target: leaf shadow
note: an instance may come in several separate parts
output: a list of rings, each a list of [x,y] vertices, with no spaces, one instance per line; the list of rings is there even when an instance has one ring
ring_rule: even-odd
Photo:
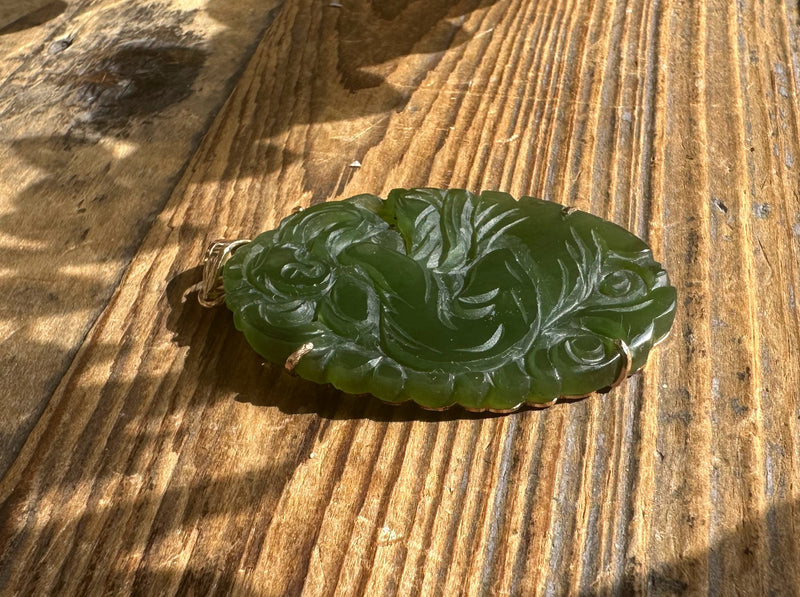
[[[0,36],[15,33],[39,26],[61,15],[66,9],[68,5],[62,0],[57,0],[47,4],[20,17],[0,28]],[[22,0],[17,3],[23,6],[28,3],[28,0]]]
[[[139,186],[132,172],[148,173],[163,157],[149,145],[163,111],[190,101],[208,81],[199,79],[209,56],[230,51],[237,25],[249,15],[236,13],[225,0],[211,0],[204,12],[226,27],[209,39],[202,40],[189,28],[190,13],[157,13],[145,6],[119,16],[136,23],[82,56],[77,70],[64,71],[59,56],[48,60],[43,79],[55,79],[65,95],[51,99],[68,107],[64,117],[74,119],[68,130],[60,134],[12,137],[11,151],[41,177],[19,189],[0,219],[0,234],[37,244],[36,253],[63,253],[65,240],[79,247],[88,236],[104,234],[106,227],[96,228],[96,220],[107,222],[139,220],[123,241],[123,254],[130,257],[170,195],[166,192],[157,197],[135,197]],[[339,49],[331,71],[325,61],[315,66],[320,70],[307,81],[309,102],[304,110],[277,110],[268,127],[242,141],[250,145],[239,152],[252,157],[220,170],[202,170],[194,179],[217,181],[236,180],[253,175],[264,176],[302,160],[302,156],[271,141],[274,135],[297,124],[349,119],[369,114],[384,114],[403,109],[409,92],[395,92],[383,77],[349,86],[341,81],[363,79],[358,73],[371,66],[416,52],[439,53],[469,40],[459,24],[450,22],[497,0],[436,0],[421,8],[418,3],[402,0],[379,6],[365,0],[352,0],[337,8],[325,7],[322,14],[337,25],[327,28],[328,44]],[[314,43],[301,35],[288,46],[275,48],[278,71],[296,63],[295,50]],[[3,266],[21,273],[31,271],[25,259],[32,254],[27,247],[3,258]],[[11,95],[3,114],[13,117],[30,106],[24,89]],[[278,5],[269,15],[262,38],[267,39],[283,5]],[[246,68],[244,63],[226,81],[214,84],[230,90]],[[173,27],[157,26],[142,30],[141,21],[174,20]],[[173,190],[188,164],[183,164],[164,185]],[[120,154],[105,139],[122,139],[131,149]],[[58,222],[59,234],[50,236],[46,223],[51,227]],[[83,51],[77,40],[68,50],[73,54]],[[393,27],[403,35],[386,35]],[[360,92],[364,95],[356,102],[351,94]],[[198,135],[191,144],[195,149],[201,140]]]
[[[187,484],[172,481],[163,493],[145,483],[131,498],[99,502],[95,500],[76,516],[67,519],[55,512],[43,528],[21,524],[20,516],[32,518],[33,513],[24,509],[24,495],[13,495],[0,505],[0,537],[6,549],[0,556],[0,590],[6,589],[15,564],[9,558],[28,541],[35,539],[37,544],[25,559],[33,564],[25,574],[16,573],[17,589],[36,590],[76,580],[83,594],[102,591],[106,593],[160,594],[170,587],[178,594],[226,595],[250,581],[282,496],[299,463],[308,458],[310,445],[298,451],[296,457],[278,465],[265,465],[257,470],[209,478],[199,471]],[[577,595],[584,597],[643,595],[691,595],[706,588],[715,591],[753,585],[761,572],[760,583],[769,594],[795,594],[800,587],[791,583],[797,576],[792,554],[797,553],[796,537],[790,530],[800,510],[800,499],[771,504],[764,512],[746,514],[717,540],[679,557],[654,560],[616,572],[611,579],[585,578]],[[542,562],[541,546],[532,535],[525,538],[529,544],[536,543],[540,549],[523,549],[526,558],[511,580],[516,584],[526,578],[548,577],[568,580],[575,561],[567,556]],[[302,585],[313,564],[315,541],[307,527],[296,539],[305,546],[297,555],[294,580]],[[75,549],[55,561],[51,543],[61,537],[72,537],[76,545],[91,545],[92,549]],[[576,535],[561,542],[568,550],[591,533],[602,534],[604,522],[599,519],[592,530],[573,525]],[[426,567],[425,573],[438,576],[452,573],[447,559]],[[583,561],[601,570],[605,559],[604,550],[587,553]],[[164,552],[173,555],[190,544],[191,553],[184,562],[173,556],[172,565],[165,567]],[[507,570],[495,565],[489,587],[507,579]],[[344,566],[352,545],[328,566]],[[215,523],[220,515],[231,521],[221,532]],[[461,544],[456,549],[469,551],[476,546]],[[180,543],[170,545],[168,537],[180,537]],[[249,587],[253,594],[260,594],[258,585]],[[370,550],[371,545],[361,545],[358,549]],[[570,500],[579,500],[579,496],[566,496]],[[703,587],[695,584],[702,577]],[[700,571],[708,569],[708,578]]]
[[[221,26],[206,38],[194,33],[196,11],[133,3],[120,6],[115,22],[123,25],[99,29],[91,44],[79,37],[64,41],[72,22],[88,9],[81,3],[54,2],[2,32],[11,35],[23,26],[42,26],[42,47],[57,43],[42,55],[36,87],[10,78],[0,85],[1,122],[12,154],[36,176],[20,182],[6,202],[0,221],[0,234],[10,239],[13,247],[2,254],[0,264],[16,286],[2,313],[14,317],[14,334],[0,355],[33,355],[40,347],[33,327],[42,317],[65,317],[86,312],[85,325],[72,333],[81,339],[108,301],[116,283],[190,163],[176,163],[173,173],[156,190],[140,183],[156,167],[163,168],[163,143],[157,141],[166,115],[181,111],[181,121],[197,121],[195,128],[179,129],[192,155],[260,43],[272,44],[270,57],[278,66],[278,76],[297,62],[298,53],[314,54],[321,40],[342,55],[321,55],[294,83],[284,78],[286,89],[266,126],[239,140],[238,155],[247,157],[218,170],[202,169],[191,180],[222,183],[252,176],[264,177],[303,160],[303,156],[274,142],[274,136],[296,125],[337,121],[404,110],[410,92],[387,83],[393,60],[415,52],[436,57],[470,39],[457,20],[497,0],[435,0],[424,5],[408,0],[391,1],[394,25],[387,19],[386,8],[366,0],[347,1],[339,8],[324,6],[319,16],[326,22],[322,40],[297,27],[287,27],[292,43],[280,45],[275,25],[291,18],[284,2],[258,15],[264,29],[223,81],[206,74],[209,62],[242,46],[240,30],[254,15],[223,0],[210,0],[203,12]],[[18,397],[30,414],[21,418],[15,438],[25,438],[55,387],[51,381],[64,374],[76,347],[52,350],[38,368],[49,373],[39,389]],[[40,127],[26,136],[17,133],[14,122],[36,123],[38,116],[54,109],[61,115],[55,131]],[[194,113],[213,89],[217,103],[201,113]],[[23,375],[28,365],[18,360],[11,363],[11,375]],[[6,454],[12,461],[23,444],[15,439]],[[256,388],[246,387],[239,394],[258,400]],[[183,224],[182,238],[196,235]],[[291,109],[299,101],[305,102],[304,109]],[[388,35],[393,26],[404,35]],[[326,413],[320,397],[313,402]],[[99,270],[115,272],[110,276],[97,274]]]
[[[766,571],[766,578],[762,577],[764,590],[770,595],[795,594],[800,590],[790,579],[796,579],[795,564],[787,554],[792,550],[780,551],[795,538],[789,532],[782,537],[771,535],[770,540],[776,542],[769,548],[770,559],[761,563],[767,568],[756,568],[755,553],[746,547],[771,520],[794,521],[800,508],[800,501],[788,501],[769,506],[765,513],[745,516],[736,526],[735,530],[724,533],[722,537],[703,548],[684,557],[656,561],[635,570],[628,570],[607,582],[587,578],[591,587],[582,588],[576,595],[580,597],[621,597],[644,594],[662,597],[697,594],[706,588],[713,594],[723,589],[732,590],[736,587],[753,586],[753,580],[762,571]],[[242,584],[232,565],[226,565],[227,559],[218,567],[200,564],[187,569],[166,571],[148,567],[138,570],[135,585],[149,592],[162,587],[180,585],[182,591],[206,594],[208,587],[214,586],[218,594],[223,594]],[[568,577],[574,562],[567,558],[562,558],[562,570],[552,570],[548,564],[541,561],[539,553],[531,552],[520,575],[527,576],[544,567],[554,576]],[[710,565],[712,570],[707,587],[692,583],[692,570]],[[430,572],[443,575],[448,573],[448,569],[438,569]],[[602,558],[602,553],[597,553],[595,557]],[[253,594],[259,594],[256,586]],[[727,564],[718,564],[727,559]]]

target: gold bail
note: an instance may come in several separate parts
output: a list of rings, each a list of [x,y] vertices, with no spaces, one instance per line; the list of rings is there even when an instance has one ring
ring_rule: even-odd
[[[218,239],[211,242],[206,252],[203,263],[203,275],[201,287],[198,296],[198,301],[203,306],[209,308],[224,304],[225,296],[222,273],[224,265],[233,254],[238,247],[250,242],[250,239],[229,240],[225,239]]]

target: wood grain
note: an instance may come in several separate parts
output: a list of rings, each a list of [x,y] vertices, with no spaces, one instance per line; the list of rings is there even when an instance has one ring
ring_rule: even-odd
[[[61,3],[48,0],[28,0],[21,2],[18,0],[0,0],[0,32],[5,33],[36,24],[41,20],[45,20],[57,14],[62,8]]]
[[[0,483],[0,592],[7,594],[296,594],[557,595],[792,594],[800,592],[798,515],[800,292],[800,192],[796,161],[800,156],[800,18],[796,3],[699,1],[462,0],[314,3],[285,0],[174,191],[152,223],[116,288],[55,390]],[[457,411],[435,414],[342,395],[265,367],[234,328],[226,309],[204,310],[196,302],[197,265],[210,238],[248,236],[274,225],[295,207],[366,191],[425,185],[491,189],[541,196],[615,220],[649,241],[678,289],[680,306],[672,336],[652,355],[646,370],[609,394],[539,412],[483,417]],[[51,332],[38,337],[45,346],[59,341]]]
[[[234,7],[223,1],[157,2],[79,0],[49,3],[5,0],[0,13],[20,17],[0,30],[0,256],[0,278],[6,300],[0,308],[0,387],[7,388],[4,415],[0,420],[0,475],[8,468],[64,374],[89,329],[109,299],[140,242],[165,203],[199,141],[230,90],[233,76],[243,67],[278,2],[237,2]]]

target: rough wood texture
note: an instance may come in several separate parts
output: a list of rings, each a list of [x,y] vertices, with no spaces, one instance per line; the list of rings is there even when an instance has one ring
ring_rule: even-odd
[[[0,33],[7,33],[11,31],[29,27],[58,14],[63,8],[63,3],[49,0],[27,0],[23,2],[16,0],[0,0]]]
[[[800,156],[800,17],[796,3],[544,0],[314,3],[286,0],[165,206],[161,209],[87,338],[62,339],[52,327],[32,336],[42,346],[80,347],[20,450],[12,441],[3,454],[11,463],[0,484],[0,592],[7,594],[428,594],[596,595],[619,594],[792,594],[800,592],[799,481],[800,201],[796,161]],[[654,353],[645,371],[605,397],[512,416],[478,417],[455,411],[440,415],[340,395],[262,365],[233,326],[228,311],[200,309],[193,290],[203,246],[211,238],[245,236],[270,227],[296,206],[367,191],[422,185],[501,189],[559,201],[616,221],[650,241],[678,288],[680,307],[673,336]],[[16,236],[6,215],[1,237],[13,256],[62,232],[57,219],[41,223],[30,237]],[[3,413],[35,392],[4,371]],[[56,162],[94,163],[79,145],[42,153],[41,145],[30,153]],[[129,210],[148,210],[133,202],[102,213],[109,231],[123,224]],[[28,298],[6,292],[3,325],[25,312]],[[96,251],[136,245],[136,233],[103,239],[98,230]],[[7,199],[22,213],[34,196],[24,179]],[[76,200],[52,172],[45,183],[52,200]],[[80,280],[90,288],[116,279],[98,264]],[[39,261],[23,274],[55,284],[53,264]],[[112,168],[97,185],[133,184]],[[2,270],[12,281],[24,278],[12,256]],[[103,129],[94,150],[116,141]],[[167,160],[163,146],[141,150]],[[31,357],[14,375],[38,368]]]
[[[137,0],[52,2],[0,0],[0,187],[0,282],[5,300],[0,308],[0,387],[8,388],[0,429],[0,475],[7,470],[65,372],[90,327],[106,304],[140,242],[164,205],[202,135],[230,91],[232,78],[245,64],[279,0],[228,3],[222,0],[141,2]]]

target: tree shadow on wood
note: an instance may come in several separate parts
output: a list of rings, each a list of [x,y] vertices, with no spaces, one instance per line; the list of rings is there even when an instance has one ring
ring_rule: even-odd
[[[165,12],[142,6],[120,14],[119,19],[134,24],[77,59],[61,64],[57,55],[44,64],[43,81],[56,81],[54,88],[63,91],[48,96],[49,103],[63,103],[72,122],[65,134],[17,138],[10,144],[13,152],[35,171],[46,173],[14,196],[14,205],[0,216],[0,231],[23,243],[36,243],[37,249],[21,249],[13,259],[7,256],[2,266],[30,275],[25,259],[33,254],[61,253],[84,244],[93,236],[107,234],[106,223],[138,221],[120,253],[105,258],[129,258],[169,196],[136,198],[140,188],[136,176],[146,176],[155,161],[163,158],[148,145],[163,113],[197,95],[197,86],[213,84],[199,79],[208,57],[231,46],[224,31],[209,39],[200,39],[190,28],[193,12]],[[250,156],[223,169],[195,177],[205,180],[234,180],[254,175],[264,176],[303,158],[291,151],[272,144],[271,137],[297,124],[344,120],[369,114],[389,114],[403,108],[411,92],[396,90],[369,68],[415,52],[438,54],[469,39],[454,20],[496,0],[438,0],[428,3],[395,0],[385,6],[356,0],[322,8],[321,22],[330,21],[323,38],[312,43],[309,32],[289,32],[297,38],[290,45],[275,47],[276,72],[298,68],[296,53],[314,45],[333,50],[331,65],[320,57],[299,82],[285,79],[270,122],[253,136],[239,136],[240,155]],[[224,0],[210,0],[205,12],[231,29],[250,16],[236,14]],[[30,112],[32,103],[25,89],[9,93],[2,112],[5,119]],[[103,139],[123,139],[133,151],[120,154]],[[184,169],[179,166],[165,187],[173,189]],[[230,88],[242,70],[215,84]],[[142,22],[174,22],[174,26],[157,25],[143,31]],[[44,222],[59,229],[56,235],[44,234]],[[78,41],[68,48],[70,56],[83,51]],[[281,17],[278,8],[268,18],[268,24]],[[47,10],[64,3],[51,3]],[[96,219],[105,224],[96,228]]]
[[[140,181],[148,179],[156,164],[163,170],[163,119],[183,110],[181,121],[197,119],[196,129],[182,130],[193,153],[226,96],[248,64],[240,61],[225,80],[215,80],[204,74],[210,61],[239,45],[237,33],[253,15],[222,0],[210,0],[204,13],[223,25],[213,36],[202,38],[194,32],[196,11],[181,11],[159,3],[121,5],[111,28],[94,32],[94,38],[71,37],[71,24],[89,4],[54,2],[25,21],[28,25],[50,27],[42,39],[40,74],[34,87],[9,77],[0,87],[1,123],[8,127],[17,122],[36,123],[38,116],[57,110],[64,129],[50,134],[12,135],[11,151],[39,175],[10,198],[0,218],[0,234],[14,241],[15,250],[6,252],[0,264],[20,288],[15,338],[5,347],[15,354],[29,354],[38,344],[31,327],[37,316],[88,312],[85,328],[75,332],[77,338],[85,333],[111,295],[113,285],[92,275],[98,269],[124,270],[189,163],[175,163],[174,172],[156,191]],[[435,0],[429,3],[396,0],[385,6],[363,0],[354,0],[339,7],[311,5],[301,10],[319,10],[307,22],[316,22],[321,29],[309,30],[279,20],[293,18],[279,5],[264,18],[264,38],[277,69],[275,77],[281,84],[271,119],[239,137],[236,154],[225,168],[196,175],[192,180],[235,181],[251,176],[264,177],[304,158],[274,143],[272,138],[296,125],[339,121],[371,115],[390,114],[403,109],[411,92],[386,82],[393,60],[413,52],[429,55],[432,66],[447,49],[464,43],[470,38],[456,21],[496,0]],[[19,397],[32,409],[24,421],[36,421],[53,387],[48,380],[40,394]],[[193,115],[199,96],[209,89],[222,89],[216,109]],[[0,476],[5,471],[21,443],[0,458]],[[41,365],[64,373],[64,358]],[[336,183],[335,179],[315,190],[324,195]],[[284,35],[293,36],[289,44],[278,43]],[[428,71],[422,67],[414,76],[421,79]],[[269,27],[285,26],[280,36]],[[268,91],[274,81],[261,81]],[[43,284],[56,289],[41,293]],[[80,271],[79,281],[69,272]]]
[[[212,83],[199,79],[208,57],[231,46],[224,31],[205,41],[193,33],[190,26],[193,12],[165,12],[142,6],[120,14],[119,18],[134,24],[77,60],[68,61],[66,71],[56,55],[45,64],[43,81],[57,80],[57,92],[47,101],[68,105],[73,122],[63,135],[18,137],[11,144],[12,151],[34,171],[45,173],[14,196],[13,205],[0,216],[0,232],[26,246],[1,260],[0,265],[15,274],[53,276],[53,272],[30,271],[28,258],[67,252],[91,266],[119,258],[127,262],[170,195],[142,198],[140,180],[162,156],[148,144],[163,113],[197,95],[197,86]],[[440,53],[469,39],[452,20],[496,0],[438,0],[428,3],[395,0],[385,6],[354,0],[337,7],[322,7],[321,21],[331,23],[319,45],[334,50],[332,65],[322,59],[311,64],[303,82],[283,80],[285,105],[278,102],[270,123],[252,136],[238,138],[246,159],[221,170],[202,174],[198,179],[233,180],[254,175],[263,176],[299,160],[303,157],[271,143],[272,136],[297,124],[347,119],[368,114],[387,114],[403,108],[410,92],[398,91],[368,68],[414,52]],[[275,47],[276,71],[297,68],[295,53],[313,45],[304,32],[289,32],[298,38],[286,47]],[[116,252],[104,255],[102,260],[75,249],[109,234],[130,236]],[[210,0],[205,12],[231,29],[249,15],[235,13],[224,0]],[[26,90],[16,90],[3,106],[3,116],[9,119],[32,110]],[[121,154],[103,139],[124,139],[126,151]],[[184,169],[179,166],[164,186],[173,189]],[[143,21],[174,22],[174,26],[161,25],[142,30]],[[217,84],[230,89],[241,71]],[[68,48],[71,55],[82,51],[78,41]],[[113,230],[116,221],[124,222],[128,230]],[[277,8],[267,22],[280,18]],[[69,266],[79,268],[85,263],[75,260]],[[356,102],[352,94],[360,92],[364,96]],[[306,86],[298,98],[296,86]],[[47,10],[64,3],[51,3]]]
[[[79,516],[66,520],[56,510],[42,529],[22,524],[23,518],[34,516],[15,495],[0,505],[0,540],[6,549],[0,556],[0,592],[13,590],[33,594],[77,579],[82,594],[129,592],[144,595],[162,594],[169,586],[179,594],[228,595],[235,588],[249,587],[253,595],[263,594],[259,588],[250,584],[281,497],[297,466],[309,454],[300,450],[296,458],[280,466],[268,465],[256,471],[208,479],[198,473],[188,485],[172,482],[163,493],[145,485],[130,498],[98,503],[94,500]],[[800,591],[796,566],[797,536],[790,530],[800,511],[798,500],[771,505],[765,512],[747,516],[732,530],[700,551],[665,561],[644,562],[607,582],[586,577],[578,595],[585,597],[610,597],[634,595],[674,596],[700,593],[707,581],[712,594],[738,594],[742,587],[763,587],[765,595],[794,595]],[[522,579],[543,577],[569,579],[575,561],[569,557],[558,558],[560,569],[546,568],[539,551],[523,549],[528,557],[511,581],[520,595]],[[295,538],[304,548],[294,563],[294,578],[280,580],[302,587],[306,577],[313,571],[315,542],[308,527]],[[28,570],[13,574],[14,561],[9,559],[28,539],[37,542],[33,552],[26,555]],[[508,577],[502,564],[486,561],[495,574],[486,585],[493,587]],[[446,560],[438,560],[439,566],[426,566],[426,572],[439,579],[452,573]],[[596,570],[603,568],[604,549],[587,554]],[[340,572],[354,546],[343,544],[337,559]],[[65,537],[71,537],[73,548],[56,564]],[[461,553],[474,551],[478,546],[463,543],[454,547]],[[562,544],[574,555],[576,546],[568,537]],[[574,543],[585,539],[585,528],[573,539]],[[602,534],[602,523],[587,532]],[[220,516],[229,520],[221,529],[217,523]],[[12,573],[19,584],[8,586]],[[374,546],[370,544],[354,548],[367,551]],[[555,594],[567,594],[555,587],[548,587]],[[567,498],[578,502],[578,494]]]
[[[63,13],[67,7],[67,3],[62,0],[56,0],[30,12],[5,25],[0,28],[0,36],[15,33],[39,26],[55,18]],[[23,7],[29,4],[29,0],[20,0],[19,5]]]
[[[32,535],[37,538],[37,546],[29,556],[31,561],[44,563],[49,560],[50,541],[57,536],[72,536],[78,544],[87,539],[93,543],[80,594],[96,594],[98,589],[89,590],[93,576],[112,575],[105,583],[114,586],[114,562],[123,563],[131,553],[140,553],[140,545],[144,542],[148,546],[140,555],[146,571],[147,566],[160,567],[162,563],[157,552],[160,542],[174,530],[183,533],[195,528],[202,528],[219,516],[230,517],[236,529],[226,528],[236,537],[228,537],[230,551],[220,556],[215,565],[226,571],[229,565],[235,566],[243,556],[244,542],[235,540],[253,534],[263,540],[284,486],[291,478],[298,463],[309,456],[300,449],[295,458],[278,465],[270,464],[242,475],[236,474],[209,479],[205,471],[193,476],[191,484],[172,483],[162,494],[146,483],[129,497],[102,504],[91,500],[79,516],[67,520],[56,511],[43,528],[21,524],[21,520],[31,517],[32,512],[23,512],[25,496],[12,494],[0,507],[0,541],[4,548],[0,556],[0,593],[4,593],[4,588],[15,562],[7,560]],[[73,567],[87,555],[82,549],[64,554],[64,561],[54,581],[55,586],[73,580]],[[31,589],[42,581],[41,575],[51,572],[48,566],[32,566],[23,582]],[[97,528],[102,529],[97,537],[91,537]],[[146,521],[143,526],[131,521]],[[103,593],[118,592],[107,588]]]
[[[630,570],[603,586],[594,586],[593,579],[587,579],[590,586],[580,590],[579,597],[621,596],[645,594],[661,597],[699,594],[704,587],[698,585],[698,578],[708,582],[710,594],[800,595],[796,558],[800,551],[796,534],[791,531],[800,513],[800,501],[788,501],[769,507],[765,513],[748,516],[737,524],[735,532],[730,532],[704,550],[675,559],[652,563],[648,566],[639,565],[640,571]],[[763,587],[763,593],[756,587]]]
[[[741,587],[762,585],[768,595],[800,595],[800,588],[797,584],[796,562],[791,558],[797,551],[796,538],[788,525],[783,533],[770,533],[766,540],[769,547],[763,560],[757,562],[755,551],[742,547],[760,534],[769,520],[793,521],[797,519],[800,503],[796,501],[769,507],[765,514],[749,517],[737,525],[737,529],[698,553],[689,554],[683,558],[654,563],[637,572],[626,572],[619,578],[606,583],[587,578],[588,587],[577,593],[580,597],[624,597],[644,594],[656,597],[673,597],[698,594],[705,588],[697,584],[697,569],[709,568],[708,587],[712,594],[740,594]],[[185,594],[199,593],[206,594],[209,587],[214,587],[213,593],[225,594],[234,587],[245,585],[247,580],[226,564],[228,558],[235,559],[235,554],[225,553],[226,559],[216,568],[210,563],[195,562],[195,566],[182,570],[139,569],[134,585],[144,592],[157,591],[159,587],[180,585]],[[533,553],[520,572],[521,576],[536,576],[543,566],[539,553]],[[562,570],[549,570],[552,577],[568,578],[574,562],[565,556]],[[446,568],[430,571],[441,577],[450,573]],[[602,560],[602,552],[593,555]],[[310,562],[313,555],[309,552],[306,556]],[[253,587],[255,595],[260,594],[257,587]],[[552,594],[568,594],[557,590]]]

